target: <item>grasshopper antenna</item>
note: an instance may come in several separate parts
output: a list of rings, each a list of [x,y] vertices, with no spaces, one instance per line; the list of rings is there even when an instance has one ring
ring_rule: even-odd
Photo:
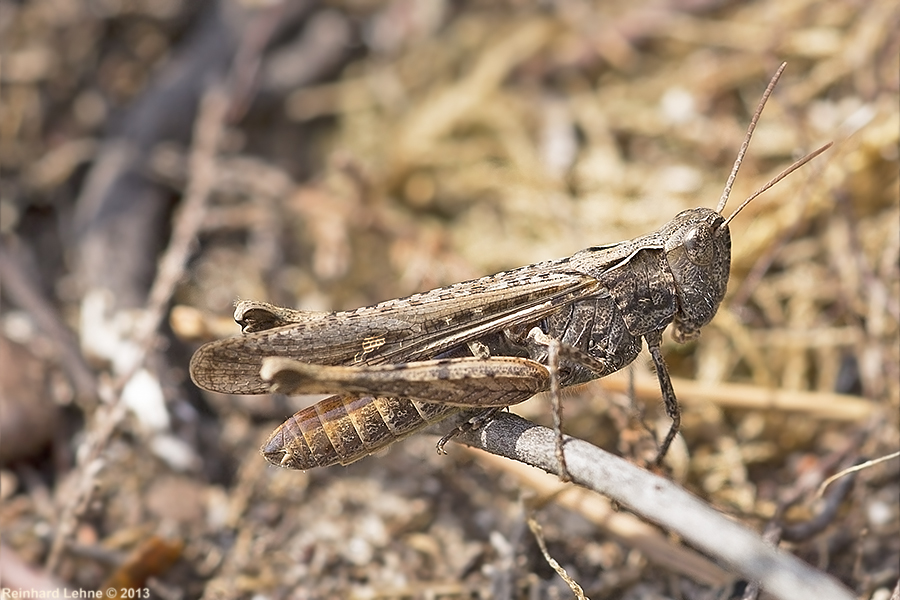
[[[822,153],[834,144],[830,142],[801,158],[765,184],[747,198],[719,227],[720,230],[728,226],[732,219],[748,204],[754,199],[775,185],[783,179]]]
[[[787,65],[787,62],[782,62],[778,69],[770,81],[760,101],[748,127],[748,129],[735,161],[733,167],[716,208],[716,213],[721,213],[725,206],[729,197],[735,180],[745,155],[748,149],[751,138],[766,103]]]

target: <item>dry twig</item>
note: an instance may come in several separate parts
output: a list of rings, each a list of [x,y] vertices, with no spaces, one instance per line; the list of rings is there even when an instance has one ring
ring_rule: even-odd
[[[790,600],[799,597],[814,597],[823,600],[850,600],[853,595],[837,582],[793,556],[768,546],[757,534],[730,520],[675,484],[581,440],[567,438],[565,449],[569,474],[574,482],[609,497],[644,518],[678,535],[692,546],[716,558],[751,581],[759,581],[763,589],[779,598]],[[555,458],[555,433],[509,413],[501,413],[483,428],[460,435],[459,441],[517,461],[557,474],[558,462]]]
[[[100,392],[104,405],[95,415],[95,427],[79,453],[76,471],[79,477],[75,493],[71,495],[62,511],[46,565],[49,572],[56,572],[66,543],[73,531],[79,516],[86,506],[97,484],[97,479],[105,464],[102,455],[125,415],[125,406],[121,399],[122,391],[133,375],[142,367],[156,339],[156,334],[177,283],[182,276],[197,233],[201,228],[208,196],[214,185],[215,160],[228,103],[222,91],[215,89],[205,95],[194,131],[194,142],[191,157],[191,176],[182,208],[177,217],[170,243],[160,261],[157,276],[148,296],[147,307],[135,338],[142,351],[136,362],[110,387],[102,387]]]

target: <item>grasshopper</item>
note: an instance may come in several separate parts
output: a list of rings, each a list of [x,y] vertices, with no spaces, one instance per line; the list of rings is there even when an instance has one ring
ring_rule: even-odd
[[[559,389],[608,375],[633,362],[645,341],[655,367],[666,410],[673,423],[658,449],[657,464],[661,463],[680,426],[680,410],[660,348],[663,331],[671,324],[673,338],[681,343],[694,339],[715,314],[725,294],[730,270],[730,222],[749,201],[828,148],[829,144],[799,160],[744,201],[727,219],[721,215],[763,107],[783,70],[783,63],[762,96],[716,210],[701,207],[681,212],[655,232],[627,241],[584,249],[570,257],[543,262],[350,311],[320,312],[293,310],[251,300],[238,303],[234,316],[244,335],[209,343],[197,350],[190,363],[191,379],[202,388],[223,393],[256,394],[272,392],[337,394],[295,414],[273,432],[260,451],[269,462],[282,467],[300,469],[350,463],[464,409],[480,409],[475,422],[544,390],[551,392],[557,429],[557,454],[562,478],[566,476],[560,421]]]

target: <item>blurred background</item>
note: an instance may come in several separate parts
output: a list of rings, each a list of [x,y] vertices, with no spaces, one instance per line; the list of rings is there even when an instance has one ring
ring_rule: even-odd
[[[732,224],[733,260],[728,297],[699,340],[681,347],[667,338],[663,347],[684,411],[683,441],[672,451],[672,478],[754,529],[809,522],[819,510],[814,489],[839,468],[896,451],[900,442],[900,183],[900,8],[891,0],[818,2],[807,0],[710,0],[505,2],[417,0],[327,2],[34,0],[0,3],[0,392],[0,586],[33,589],[135,587],[162,598],[568,598],[568,589],[546,564],[524,522],[534,503],[552,554],[593,598],[739,598],[744,586],[709,563],[672,559],[680,546],[664,537],[643,546],[587,508],[547,501],[548,490],[524,482],[511,465],[451,444],[449,457],[436,456],[433,436],[419,435],[353,465],[299,473],[269,467],[257,450],[271,429],[310,400],[201,394],[188,379],[186,364],[199,343],[240,333],[230,316],[236,299],[255,299],[308,310],[350,309],[649,233],[687,207],[715,207],[762,91],[782,60],[789,64],[766,108],[725,212],[800,156],[831,140],[835,147],[750,204]],[[845,487],[828,522],[785,546],[869,599],[895,587],[900,569],[900,475],[896,459],[862,472]],[[651,427],[668,427],[648,360],[635,361],[636,395],[623,375],[582,386],[564,397],[567,433],[640,460]],[[537,398],[514,409],[535,421],[551,423],[547,400]]]

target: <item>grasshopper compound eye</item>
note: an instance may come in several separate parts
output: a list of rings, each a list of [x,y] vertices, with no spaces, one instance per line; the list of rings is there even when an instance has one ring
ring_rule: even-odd
[[[689,260],[694,264],[699,266],[711,264],[713,256],[713,248],[710,243],[713,233],[709,227],[704,224],[695,227],[688,231],[683,240],[683,245]]]

